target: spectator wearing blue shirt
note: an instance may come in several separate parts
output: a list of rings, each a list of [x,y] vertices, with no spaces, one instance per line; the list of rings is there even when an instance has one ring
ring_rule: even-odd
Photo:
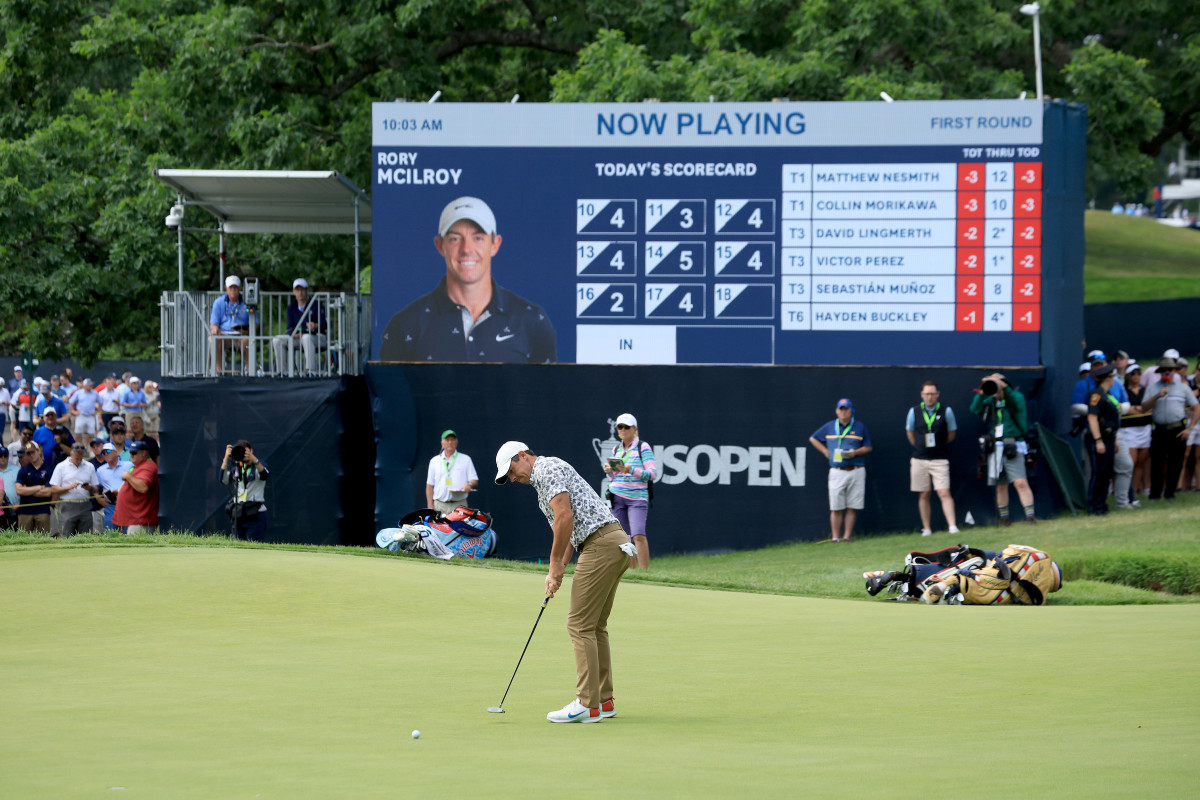
[[[216,299],[210,316],[210,332],[213,337],[226,337],[241,333],[249,333],[249,311],[241,296],[241,280],[237,275],[229,275],[225,281],[225,295]],[[217,347],[218,369],[224,364],[225,342],[217,338]],[[248,341],[243,337],[240,341],[244,361],[248,352]]]
[[[828,484],[832,541],[850,541],[858,512],[865,506],[865,458],[873,449],[865,424],[855,418],[853,405],[849,399],[841,398],[836,405],[836,419],[824,425],[811,436],[809,441],[828,461],[830,468]]]
[[[1088,353],[1088,358],[1091,365],[1091,373],[1078,381],[1073,390],[1071,398],[1072,412],[1081,430],[1086,426],[1086,418],[1088,414],[1089,399],[1096,390],[1097,382],[1094,376],[1097,370],[1107,367],[1107,356],[1103,351],[1093,350]],[[1133,461],[1128,448],[1121,448],[1114,456],[1114,468],[1119,484],[1125,488],[1125,497],[1120,497],[1118,507],[1124,508],[1129,505],[1128,488],[1133,472]],[[1131,408],[1127,391],[1120,382],[1114,382],[1108,393],[1117,401],[1120,415],[1127,414]],[[1090,485],[1092,463],[1085,449],[1082,455],[1082,470],[1085,486]]]
[[[115,528],[112,521],[116,503],[116,496],[123,484],[122,474],[133,468],[132,461],[120,461],[117,448],[110,444],[104,444],[102,452],[103,464],[96,469],[97,478],[103,495],[98,501],[103,513],[103,529]]]
[[[97,431],[97,417],[100,401],[99,394],[93,389],[93,382],[91,378],[84,378],[82,387],[71,396],[69,403],[69,413],[74,419],[74,432],[81,437],[87,437],[94,436]]]
[[[287,333],[273,337],[272,341],[277,375],[290,375],[292,365],[287,359],[290,339],[303,350],[305,374],[310,377],[316,376],[317,351],[327,348],[327,319],[320,303],[309,298],[309,286],[305,278],[297,278],[293,283],[293,299],[287,307]]]
[[[40,394],[36,401],[34,412],[35,417],[43,416],[46,408],[51,407],[55,410],[58,419],[66,419],[68,412],[68,408],[66,402],[52,393],[52,388],[49,381],[43,381],[40,387]]]
[[[146,396],[141,387],[140,378],[132,375],[129,379],[129,389],[122,397],[120,401],[123,416],[128,423],[132,418],[141,416],[144,412],[146,404]]]
[[[57,412],[53,407],[47,406],[44,411],[42,420],[43,424],[33,432],[33,441],[41,447],[45,461],[53,467],[55,460],[54,452],[57,444],[54,431],[58,424]]]

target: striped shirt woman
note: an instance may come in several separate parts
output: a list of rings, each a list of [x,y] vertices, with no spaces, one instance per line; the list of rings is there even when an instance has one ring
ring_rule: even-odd
[[[636,418],[631,414],[625,413],[618,416],[616,426],[620,444],[614,447],[604,469],[610,480],[609,488],[612,495],[613,513],[637,548],[637,565],[643,569],[648,567],[649,553],[646,535],[646,522],[649,506],[649,486],[658,476],[658,467],[652,447],[639,438]]]

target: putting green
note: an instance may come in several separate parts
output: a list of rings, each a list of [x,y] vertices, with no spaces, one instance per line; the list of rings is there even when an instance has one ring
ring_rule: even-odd
[[[8,552],[0,556],[0,672],[5,684],[0,731],[0,797],[527,797],[535,793],[589,797],[920,797],[945,795],[951,782],[990,794],[1034,797],[1187,796],[1200,737],[1200,607],[946,608],[701,591],[632,584],[622,586],[611,622],[620,716],[595,725],[550,725],[543,715],[572,699],[573,661],[564,627],[567,594],[550,602],[500,715],[485,713],[500,700],[543,598],[540,576],[400,559],[364,559],[346,555],[227,549],[98,547]]]

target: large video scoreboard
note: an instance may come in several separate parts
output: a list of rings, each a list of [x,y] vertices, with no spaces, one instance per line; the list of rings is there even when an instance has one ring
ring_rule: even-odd
[[[491,262],[495,283],[545,308],[557,333],[557,361],[612,364],[1038,364],[1042,300],[1042,113],[1038,102],[1013,100],[882,103],[626,104],[442,104],[380,103],[373,105],[373,281],[376,351],[390,316],[433,288],[447,270],[433,243],[442,206],[461,195],[481,198],[493,209],[503,244]]]

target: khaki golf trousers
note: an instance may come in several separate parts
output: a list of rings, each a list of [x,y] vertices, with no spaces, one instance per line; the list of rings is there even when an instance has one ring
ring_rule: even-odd
[[[629,565],[629,558],[618,546],[630,540],[619,524],[614,522],[598,529],[587,538],[581,546],[571,588],[571,602],[567,620],[567,629],[573,644],[577,671],[577,695],[580,703],[588,708],[597,708],[614,694],[607,622],[622,575]]]

